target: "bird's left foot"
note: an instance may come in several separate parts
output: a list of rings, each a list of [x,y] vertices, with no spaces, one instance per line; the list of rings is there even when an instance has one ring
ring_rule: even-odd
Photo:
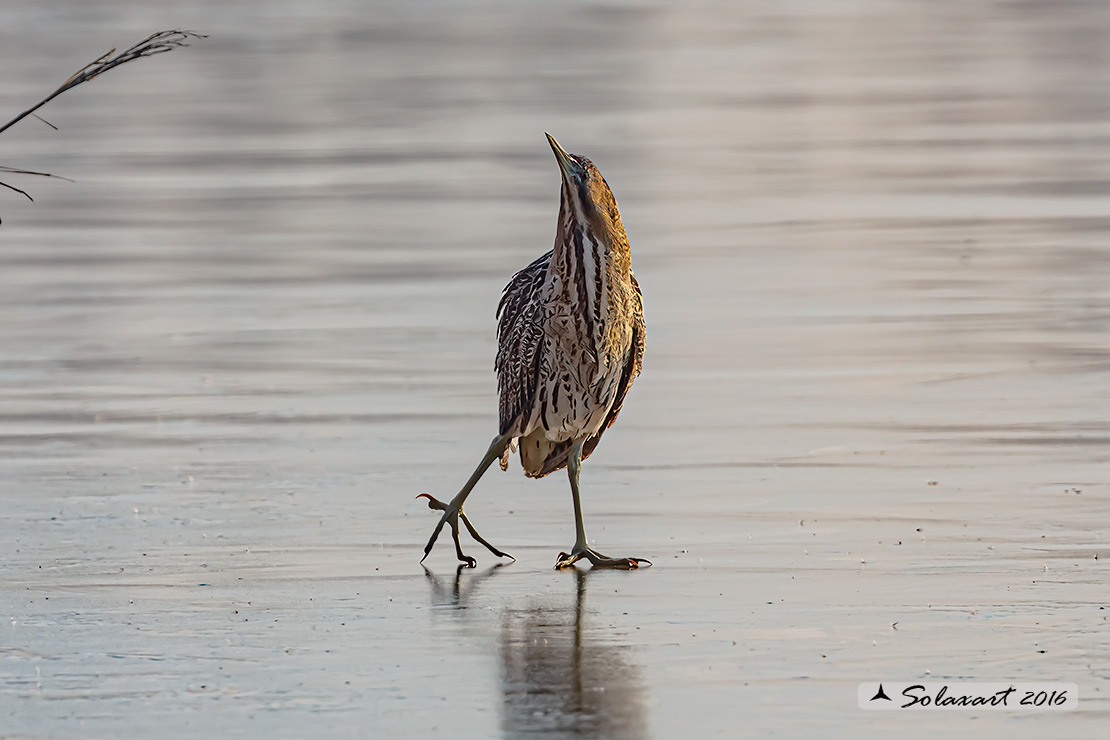
[[[651,561],[641,558],[630,557],[620,558],[609,558],[584,545],[576,545],[570,554],[563,552],[558,555],[554,568],[559,569],[573,566],[580,559],[587,559],[595,568],[607,568],[629,570],[652,565]]]
[[[467,567],[474,568],[478,564],[475,559],[463,553],[459,539],[459,523],[460,519],[475,540],[487,548],[490,552],[499,557],[507,557],[515,561],[514,557],[493,546],[480,535],[461,507],[455,508],[448,504],[440,501],[429,494],[421,493],[416,498],[427,497],[429,509],[445,512],[433,532],[424,550],[424,556],[420,563],[428,556],[445,524],[450,525],[458,560]]]

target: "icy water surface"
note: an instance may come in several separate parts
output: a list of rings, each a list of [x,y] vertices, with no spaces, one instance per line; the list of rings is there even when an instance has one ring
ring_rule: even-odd
[[[29,119],[0,137],[0,163],[58,172],[76,182],[20,179],[37,203],[0,191],[0,737],[103,738],[440,738],[909,737],[1098,737],[1108,723],[1110,438],[1110,4],[1078,2],[774,2],[661,4],[13,2],[0,9],[0,109],[13,116],[100,52],[173,25],[211,34],[192,48],[125,67],[56,100],[42,112],[60,132]],[[485,535],[519,559],[503,567],[477,546],[478,568],[457,573],[448,539],[418,565],[435,517],[414,494],[453,495],[496,432],[493,314],[502,285],[553,242],[559,180],[543,131],[597,162],[620,200],[645,298],[649,333],[645,372],[583,474],[587,528],[600,551],[654,560],[644,572],[553,572],[551,563],[574,539],[566,476],[533,481],[491,470],[467,508]],[[856,707],[856,683],[875,680],[1074,681],[1081,709],[1069,714],[864,713]]]

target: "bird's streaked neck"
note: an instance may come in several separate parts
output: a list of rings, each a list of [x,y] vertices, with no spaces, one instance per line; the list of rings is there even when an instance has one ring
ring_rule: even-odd
[[[576,319],[593,357],[600,367],[612,362],[614,349],[620,346],[620,333],[613,321],[622,314],[621,310],[632,290],[629,245],[618,215],[615,220],[607,214],[597,213],[597,200],[585,202],[575,197],[579,194],[571,189],[575,183],[564,181],[557,232],[550,269],[557,278],[556,283],[560,302],[570,307],[570,315]],[[610,196],[613,212],[616,207]]]
[[[604,277],[627,280],[631,264],[629,243],[615,201],[607,191],[605,200],[592,196],[587,181],[563,174],[559,215],[555,246],[556,258],[563,251],[571,250],[573,256],[578,253],[580,243],[586,261],[596,255],[594,260]]]

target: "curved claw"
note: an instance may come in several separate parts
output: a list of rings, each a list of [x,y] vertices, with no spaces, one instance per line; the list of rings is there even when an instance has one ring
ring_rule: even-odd
[[[558,570],[564,568],[573,566],[576,561],[582,556],[572,558],[571,555],[565,552],[560,552],[556,559],[554,569]]]
[[[447,511],[448,505],[440,501],[427,493],[421,493],[414,498],[418,499],[425,496],[428,500],[428,508],[434,510]]]
[[[629,557],[618,559],[618,564],[614,564],[612,567],[620,569],[638,569],[642,564],[649,567],[653,565],[652,561],[642,558]]]

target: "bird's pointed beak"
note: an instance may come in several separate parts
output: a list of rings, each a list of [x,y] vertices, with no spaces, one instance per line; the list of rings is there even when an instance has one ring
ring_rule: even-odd
[[[553,136],[545,132],[547,138],[561,169],[565,174],[570,175],[578,163],[574,158],[563,149]]]

